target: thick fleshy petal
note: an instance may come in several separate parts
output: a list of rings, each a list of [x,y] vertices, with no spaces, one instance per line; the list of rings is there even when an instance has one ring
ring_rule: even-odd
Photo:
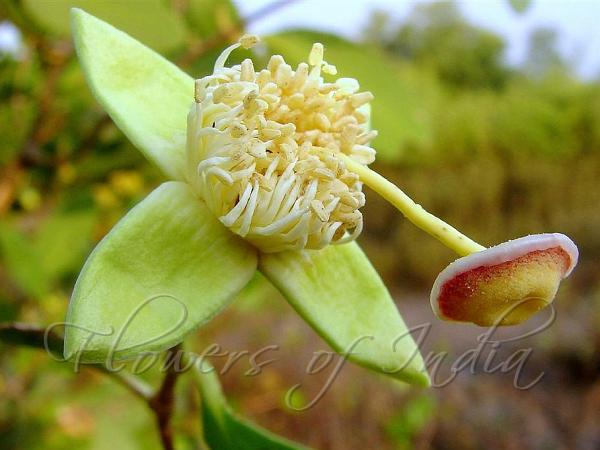
[[[79,352],[83,361],[96,362],[109,358],[126,358],[143,351],[153,351],[168,348],[180,342],[186,334],[212,318],[243,288],[255,273],[257,261],[255,250],[224,227],[192,192],[187,184],[179,182],[169,182],[161,185],[127,214],[99,244],[89,257],[77,281],[68,311],[65,341],[65,354],[68,358]]]
[[[186,117],[193,99],[193,79],[158,54],[123,32],[79,9],[72,9],[72,28],[78,55],[88,82],[96,98],[119,127],[138,148],[171,179],[183,179],[185,158],[185,147]]]
[[[571,239],[561,233],[545,233],[512,240],[458,259],[445,268],[437,277],[433,286],[430,299],[432,307],[437,316],[444,320],[474,323],[481,326],[514,325],[524,322],[553,301],[562,280],[571,273],[578,261],[578,249]]]
[[[259,269],[280,290],[295,309],[337,352],[348,355],[348,359],[373,370],[388,374],[405,381],[426,386],[430,382],[417,346],[410,335],[389,293],[374,268],[356,242],[337,246],[330,246],[318,251],[292,252],[259,255]]]

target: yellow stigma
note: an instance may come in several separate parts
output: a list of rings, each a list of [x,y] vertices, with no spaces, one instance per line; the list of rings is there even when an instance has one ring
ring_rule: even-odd
[[[226,49],[216,61],[213,74],[195,81],[195,101],[188,117],[187,151],[189,172],[187,178],[208,206],[224,225],[267,253],[293,249],[319,249],[331,243],[342,243],[357,237],[363,226],[360,208],[366,203],[358,175],[347,169],[345,162],[339,157],[342,153],[358,164],[370,164],[375,158],[375,152],[369,145],[377,132],[368,130],[370,92],[360,92],[357,80],[340,78],[334,82],[325,82],[320,73],[335,74],[337,69],[323,61],[323,44],[314,44],[306,63],[301,63],[294,71],[279,54],[271,57],[266,69],[256,72],[251,59],[246,59],[240,65],[224,67],[229,54],[238,47],[250,48],[258,42],[258,37],[245,35],[239,42]]]

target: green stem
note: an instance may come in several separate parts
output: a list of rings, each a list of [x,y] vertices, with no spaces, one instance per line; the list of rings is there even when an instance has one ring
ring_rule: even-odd
[[[450,225],[427,211],[420,205],[416,203],[398,187],[379,174],[365,166],[340,153],[341,156],[349,170],[357,174],[362,182],[371,188],[399,210],[412,223],[438,240],[461,256],[465,256],[475,252],[483,251],[486,248],[463,234]]]

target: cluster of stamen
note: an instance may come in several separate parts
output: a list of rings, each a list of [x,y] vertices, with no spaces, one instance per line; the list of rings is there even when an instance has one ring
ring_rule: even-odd
[[[357,175],[349,171],[337,154],[341,152],[364,164],[372,163],[376,152],[368,145],[377,133],[368,129],[370,92],[359,92],[358,83],[352,79],[339,79],[332,83],[324,82],[321,73],[334,75],[337,69],[323,61],[323,45],[314,44],[307,63],[301,63],[294,71],[279,54],[271,58],[266,69],[256,72],[250,58],[231,68],[225,67],[226,58],[238,46],[249,48],[258,41],[254,36],[244,36],[239,43],[227,48],[217,60],[213,74],[196,81],[195,101],[188,118],[188,153],[189,181],[220,221],[236,233],[266,252],[308,248],[319,249],[331,243],[341,243],[355,238],[362,230],[362,215],[359,210],[366,201]]]

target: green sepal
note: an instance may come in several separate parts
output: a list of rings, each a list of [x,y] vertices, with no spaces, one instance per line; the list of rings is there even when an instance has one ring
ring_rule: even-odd
[[[184,180],[185,169],[186,118],[193,101],[194,82],[192,78],[158,54],[125,33],[81,10],[73,8],[71,14],[73,35],[79,59],[89,85],[95,97],[118,126],[144,155],[155,164],[171,179]]]
[[[168,182],[161,185],[127,214],[96,247],[88,259],[77,280],[67,314],[65,334],[65,357],[72,358],[79,355],[83,362],[98,362],[110,359],[130,358],[141,352],[163,350],[181,342],[185,335],[211,319],[245,286],[255,273],[257,261],[256,251],[241,239],[226,229],[194,194],[186,183]]]
[[[329,246],[321,250],[267,254],[260,254],[259,269],[282,293],[293,307],[337,353],[347,354],[347,359],[368,368],[394,377],[403,381],[423,386],[429,386],[429,378],[417,346],[412,338],[389,293],[373,266],[357,244],[353,243]]]

